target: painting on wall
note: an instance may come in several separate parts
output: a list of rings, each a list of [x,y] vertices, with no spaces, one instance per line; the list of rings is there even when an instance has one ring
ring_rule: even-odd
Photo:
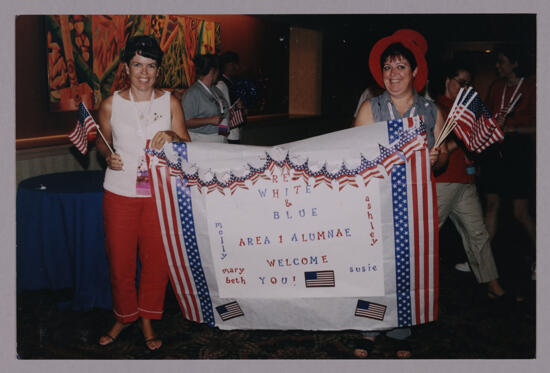
[[[218,23],[181,15],[45,15],[48,55],[48,80],[50,111],[65,111],[76,110],[82,100],[90,110],[97,109],[101,101],[117,90],[125,88],[126,79],[121,60],[123,48],[128,38],[137,35],[152,35],[158,40],[164,55],[158,82],[159,87],[180,93],[195,81],[193,58],[196,54],[217,53],[221,49],[220,36],[220,27]]]

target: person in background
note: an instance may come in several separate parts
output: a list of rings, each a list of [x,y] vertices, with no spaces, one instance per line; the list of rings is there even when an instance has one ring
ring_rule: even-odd
[[[182,102],[186,125],[189,131],[192,141],[209,142],[227,143],[227,139],[229,118],[229,106],[222,93],[215,85],[219,75],[220,61],[218,56],[211,54],[198,55],[194,58],[197,81],[183,93]]]
[[[492,299],[501,298],[505,293],[498,280],[497,270],[490,245],[491,241],[483,220],[483,214],[475,183],[475,167],[465,151],[462,143],[452,134],[447,139],[447,144],[449,155],[449,160],[447,168],[435,178],[438,204],[439,225],[440,229],[449,217],[452,221],[461,237],[470,265],[466,262],[467,268],[471,268],[478,282],[487,284],[488,297]],[[457,62],[445,63],[447,67],[444,84],[444,94],[436,98],[436,103],[446,119],[461,88],[470,87],[472,78],[470,70]]]
[[[403,29],[397,31],[392,35],[379,40],[372,48],[369,58],[369,66],[372,74],[379,85],[385,89],[382,94],[366,101],[362,104],[353,126],[369,125],[377,122],[422,115],[426,127],[428,147],[430,148],[430,163],[433,170],[444,169],[448,157],[445,143],[440,147],[434,147],[435,138],[439,133],[444,122],[441,113],[433,102],[426,99],[418,94],[426,84],[428,70],[425,54],[427,47],[426,41],[422,35],[414,30]],[[396,357],[401,358],[408,358],[412,355],[408,340],[412,330],[408,327],[400,327],[386,331],[386,336],[397,341]],[[354,356],[362,358],[367,357],[379,333],[378,331],[368,331],[363,333],[364,337],[354,350]]]
[[[382,88],[375,84],[368,86],[363,92],[360,97],[354,114],[354,118],[356,118],[359,112],[359,110],[362,104],[366,101],[381,94],[384,90]]]
[[[155,88],[163,54],[156,40],[149,36],[136,36],[128,40],[123,51],[123,67],[129,81],[129,88],[115,93],[101,102],[98,116],[100,128],[108,144],[100,137],[97,143],[97,149],[106,160],[107,166],[104,183],[103,209],[107,256],[109,261],[114,313],[116,320],[111,329],[99,339],[99,344],[103,346],[113,343],[121,331],[141,317],[141,327],[147,349],[154,350],[160,348],[163,342],[155,335],[151,322],[162,318],[165,293],[168,280],[168,269],[155,202],[151,195],[144,150],[148,140],[153,148],[160,149],[165,142],[189,141],[180,102],[168,92]],[[136,288],[136,271],[138,254],[141,266],[139,284]]]
[[[522,59],[519,49],[511,48],[504,48],[496,53],[496,67],[499,77],[490,87],[486,103],[489,111],[495,115],[498,124],[504,130],[505,138],[502,144],[495,144],[482,155],[480,165],[480,185],[486,196],[486,208],[485,221],[491,240],[495,237],[498,225],[498,218],[502,197],[512,200],[513,216],[522,226],[531,242],[533,248],[536,243],[536,231],[534,221],[530,214],[528,198],[531,184],[534,180],[535,166],[536,99],[536,85],[534,77],[528,77],[526,73],[526,63]],[[518,103],[509,111],[511,103],[520,95]],[[532,267],[532,277],[534,280],[534,261]],[[521,301],[524,296],[518,295],[517,300]],[[528,257],[528,252],[521,253]]]
[[[232,51],[227,51],[220,56],[221,64],[221,74],[217,83],[216,87],[223,93],[226,100],[231,106],[235,104],[235,108],[242,110],[244,109],[242,101],[235,87],[235,84],[233,80],[238,74],[240,69],[240,59],[238,54]],[[240,143],[241,135],[241,128],[239,126],[231,128],[227,139],[229,143],[236,144]]]

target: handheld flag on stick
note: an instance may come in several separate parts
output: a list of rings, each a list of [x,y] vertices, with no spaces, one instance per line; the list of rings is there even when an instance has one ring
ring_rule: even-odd
[[[235,128],[239,126],[244,123],[245,120],[241,108],[236,106],[236,104],[240,101],[239,97],[231,106],[229,109],[231,116],[230,114],[229,128]]]
[[[235,128],[244,123],[244,119],[241,108],[237,108],[233,109],[230,109],[231,117],[229,123],[229,127],[231,128]]]
[[[74,129],[69,135],[69,139],[80,152],[84,155],[88,152],[88,142],[87,137],[91,130],[95,128],[103,139],[105,143],[111,152],[111,153],[115,153],[114,152],[104,137],[99,128],[99,127],[91,115],[83,102],[80,102],[78,112],[78,117],[77,122]]]
[[[436,142],[438,147],[453,130],[459,139],[463,141],[467,149],[472,152],[480,153],[494,143],[503,141],[504,135],[502,131],[496,124],[491,114],[487,109],[475,91],[470,88],[466,90],[461,89],[453,105],[441,132]]]

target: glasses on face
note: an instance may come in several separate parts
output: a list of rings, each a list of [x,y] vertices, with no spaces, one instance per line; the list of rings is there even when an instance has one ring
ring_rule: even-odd
[[[461,87],[467,87],[471,86],[471,82],[467,80],[455,78],[453,78],[460,86]]]

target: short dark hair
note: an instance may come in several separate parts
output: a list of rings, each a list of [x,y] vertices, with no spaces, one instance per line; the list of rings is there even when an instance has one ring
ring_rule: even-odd
[[[530,54],[528,50],[519,46],[509,45],[498,48],[495,52],[496,57],[500,54],[503,55],[508,59],[511,64],[517,63],[519,65],[513,71],[519,76],[526,76],[532,73],[534,69],[533,62],[535,60]]]
[[[150,58],[156,61],[158,66],[162,64],[163,53],[157,41],[154,37],[146,35],[140,35],[129,38],[127,42],[124,49],[122,58],[123,62],[128,63],[136,54],[148,58]]]
[[[239,55],[236,53],[232,51],[225,51],[220,57],[220,67],[221,72],[224,72],[226,67],[229,63],[239,64],[240,60]]]
[[[445,78],[453,79],[459,75],[460,71],[465,71],[473,75],[473,69],[466,63],[462,61],[458,60],[450,60],[452,61],[448,61],[443,64],[445,66],[443,71],[444,77]]]
[[[380,67],[383,69],[384,64],[387,58],[390,57],[394,58],[397,57],[402,57],[406,59],[409,63],[412,71],[417,67],[417,63],[413,53],[407,48],[400,43],[393,43],[388,46],[381,55],[380,60]]]
[[[212,68],[219,70],[220,66],[220,60],[219,56],[212,54],[199,54],[194,57],[195,70],[197,75],[202,76],[207,75]]]

